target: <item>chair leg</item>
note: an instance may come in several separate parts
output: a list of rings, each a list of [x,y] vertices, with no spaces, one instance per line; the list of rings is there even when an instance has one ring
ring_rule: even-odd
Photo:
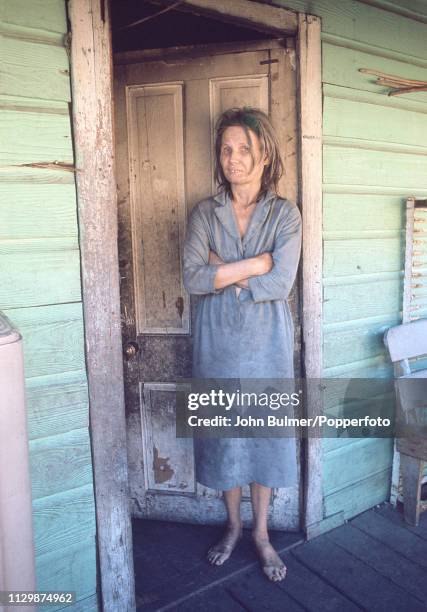
[[[403,488],[404,514],[405,521],[412,526],[417,526],[419,521],[420,507],[420,500],[422,473],[423,460],[405,454],[401,454],[401,464]]]

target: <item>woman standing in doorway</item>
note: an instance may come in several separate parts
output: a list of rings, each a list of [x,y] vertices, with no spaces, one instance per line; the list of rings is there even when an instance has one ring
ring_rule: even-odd
[[[184,249],[184,284],[189,293],[201,296],[198,304],[194,331],[193,378],[274,378],[286,379],[293,378],[294,328],[287,300],[297,272],[301,245],[301,215],[295,205],[277,195],[277,186],[283,170],[277,139],[267,116],[257,109],[235,108],[222,113],[216,127],[215,156],[215,176],[219,184],[219,194],[198,203],[191,212]],[[272,488],[289,487],[297,483],[296,447],[295,438],[195,438],[196,479],[203,485],[223,491],[228,518],[227,528],[223,537],[207,554],[211,564],[220,565],[228,559],[242,534],[240,510],[242,486],[250,484],[253,518],[252,536],[264,571],[272,581],[283,580],[287,569],[268,540],[267,518]]]

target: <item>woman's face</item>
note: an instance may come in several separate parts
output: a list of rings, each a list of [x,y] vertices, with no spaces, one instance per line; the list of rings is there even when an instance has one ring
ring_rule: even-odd
[[[249,144],[245,130],[240,126],[231,126],[226,129],[222,136],[220,160],[221,165],[224,175],[232,187],[237,186],[246,185],[260,188],[263,171],[268,162],[267,158],[263,154],[259,137],[252,130],[248,129],[250,140]]]

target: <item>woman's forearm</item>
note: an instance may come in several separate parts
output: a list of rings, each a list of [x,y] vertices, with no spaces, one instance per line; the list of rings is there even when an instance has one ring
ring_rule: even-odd
[[[247,279],[253,276],[258,276],[263,274],[271,269],[272,263],[271,256],[268,252],[261,255],[231,263],[221,263],[218,267],[214,282],[215,289],[219,289],[236,283],[247,282]]]

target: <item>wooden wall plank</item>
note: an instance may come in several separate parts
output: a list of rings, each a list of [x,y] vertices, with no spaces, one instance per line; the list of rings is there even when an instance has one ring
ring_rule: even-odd
[[[76,600],[84,600],[96,593],[96,549],[93,535],[66,548],[62,547],[53,552],[38,556],[36,560],[37,585],[45,590],[51,590],[76,591]],[[57,606],[50,605],[39,608],[44,612],[54,612],[65,607],[61,604]]]
[[[19,329],[23,337],[25,373],[27,378],[80,370],[84,361],[84,345],[83,320],[75,316],[81,308],[81,304],[77,303],[71,319],[66,319],[66,313],[62,313],[56,306],[47,306],[42,308],[52,314],[51,321],[45,322],[35,320],[30,324],[26,324],[20,315],[19,311],[12,311],[12,319]]]
[[[336,99],[353,101],[357,100],[362,104],[369,104],[378,105],[386,109],[394,109],[406,111],[411,111],[418,113],[426,114],[427,110],[424,103],[416,96],[388,96],[386,91],[378,92],[371,92],[366,90],[331,84],[323,82],[323,92],[325,97]]]
[[[346,412],[347,408],[352,409],[353,405],[358,409],[365,402],[373,401],[378,408],[378,401],[386,395],[394,392],[394,385],[393,381],[386,378],[366,377],[367,379],[362,381],[358,380],[354,377],[344,375],[340,377],[328,377],[324,379],[323,403],[325,412],[333,414],[338,414],[339,410]]]
[[[66,611],[73,612],[98,612],[99,610],[98,596],[96,592],[93,595],[80,599],[70,608]],[[46,606],[46,612],[48,612],[48,608]],[[40,610],[43,612],[43,608]]]
[[[49,252],[68,251],[78,250],[78,235],[70,237],[50,238],[46,239],[41,237],[25,239],[12,239],[0,240],[0,258],[4,255],[17,258],[28,255],[31,253],[43,253],[45,257],[49,257]]]
[[[380,101],[376,104],[362,102],[356,97],[352,100],[326,97],[324,99],[324,116],[323,133],[325,137],[329,135],[350,138],[361,138],[372,141],[414,145],[425,147],[426,143],[425,135],[427,131],[427,113],[380,105]],[[377,96],[381,99],[385,96]]]
[[[30,441],[30,459],[33,500],[51,495],[88,484],[92,482],[91,452],[89,435],[87,427],[79,430],[74,430],[66,433]]]
[[[66,8],[63,0],[31,0],[30,4],[27,0],[13,0],[13,3],[8,0],[0,0],[0,14],[2,22],[57,32],[66,33]]]
[[[403,278],[377,280],[371,282],[352,284],[345,283],[333,286],[325,285],[324,290],[324,323],[330,323],[340,321],[345,321],[397,312],[401,311]]]
[[[35,168],[20,166],[0,166],[0,181],[5,184],[27,183],[36,184],[70,184],[74,185],[74,173],[67,170],[62,170],[60,166],[51,168]]]
[[[323,233],[326,238],[329,232],[342,232],[342,234],[352,232],[366,232],[402,230],[404,222],[404,211],[402,196],[349,194],[337,194],[325,193],[323,197]]]
[[[427,21],[427,6],[424,0],[368,0],[367,3],[392,12],[396,12],[396,14],[411,18],[426,23]]]
[[[76,429],[89,427],[87,380],[82,380],[78,383],[60,384],[36,387],[27,386],[26,392],[27,404],[28,435],[30,440],[63,433]]]
[[[0,86],[0,94],[4,94],[56,100],[70,101],[69,61],[66,51],[63,46],[36,43],[2,36],[1,41],[2,67],[2,78]]]
[[[340,398],[339,404],[334,407],[325,406],[325,413],[328,417],[335,418],[347,417],[350,418],[364,418],[366,415],[377,416],[384,418],[390,418],[394,409],[394,401],[395,395],[393,385],[390,381],[388,393],[387,391],[378,395],[370,395],[370,380],[366,379],[342,378],[340,381],[345,381],[347,390],[344,394],[344,399]],[[331,441],[341,437],[343,430],[336,431],[328,431],[327,434]],[[323,445],[324,454],[338,450],[342,445],[335,445],[327,446]],[[360,437],[368,438],[365,433],[369,429],[369,434],[373,440],[375,431],[373,428],[365,428]],[[349,439],[358,440],[355,435],[350,435]],[[373,380],[372,387],[375,388],[375,379],[370,379]]]
[[[13,185],[0,183],[0,199],[2,203],[2,222],[0,226],[0,240],[4,239],[64,237],[77,236],[78,232],[75,196],[75,186],[71,184],[62,185],[58,184],[47,185],[45,184],[17,183]]]
[[[333,2],[326,0],[273,0],[273,4],[302,12],[308,12],[319,16],[322,20],[322,32],[338,34],[351,40],[361,41],[374,47],[392,50],[421,58],[427,59],[427,51],[425,43],[425,28],[424,23],[402,17],[355,0],[340,0],[340,2]]]
[[[67,102],[59,100],[53,100],[37,98],[32,98],[9,95],[2,94],[0,97],[0,108],[23,112],[35,112],[69,116],[69,107]]]
[[[329,495],[349,485],[354,484],[358,481],[366,478],[375,473],[391,468],[392,462],[393,439],[387,438],[369,438],[367,439],[355,439],[350,443],[329,453],[324,456],[324,492],[325,496]],[[375,462],[371,462],[373,453],[375,454]],[[342,466],[343,469],[337,469],[338,464]]]
[[[35,531],[35,548],[37,556],[51,553],[85,541],[91,535],[94,539],[96,534],[95,513],[95,507],[92,482],[84,486],[80,486],[71,490],[57,493],[41,499],[34,499],[33,504],[33,516]]]
[[[6,310],[7,315],[19,328],[24,327],[34,327],[38,325],[44,325],[62,321],[81,321],[82,307],[82,303],[67,303],[63,304],[56,304],[40,307],[30,307],[23,309],[22,308]]]
[[[367,378],[392,378],[393,374],[393,369],[383,356],[378,356],[360,361],[328,368],[324,368],[324,377],[338,377]]]
[[[385,349],[383,341],[383,337],[386,330],[391,326],[399,323],[398,316],[385,322],[378,323],[373,325],[366,324],[362,327],[336,331],[329,333],[324,329],[324,356],[323,367],[326,368],[346,363],[350,363],[378,355],[385,355]]]
[[[324,149],[324,183],[355,185],[360,184],[387,187],[397,187],[402,190],[402,194],[410,192],[412,188],[427,188],[426,155],[418,155],[342,147],[326,145]]]
[[[73,165],[73,155],[69,117],[65,115],[30,112],[25,112],[3,109],[0,114],[0,140],[8,145],[0,150],[0,163],[4,165],[24,164],[40,162],[52,162],[57,161]]]
[[[381,239],[380,238],[329,240],[324,241],[324,277],[332,277],[363,274],[375,272],[396,271],[402,270],[404,261],[404,240],[403,236],[393,237]]]
[[[3,255],[0,262],[0,275],[3,281],[0,287],[0,302],[5,309],[81,301],[80,272],[80,259],[78,250],[58,252],[49,252],[48,257],[44,252],[26,253],[15,255]]]
[[[388,468],[356,483],[351,483],[348,487],[341,489],[330,495],[326,495],[324,499],[325,515],[331,516],[338,512],[343,512],[344,519],[347,520],[360,513],[388,499],[390,488],[390,480],[391,468]]]
[[[394,75],[412,79],[427,80],[427,69],[410,63],[395,60],[352,49],[323,42],[322,49],[323,74],[322,78],[325,83],[383,94],[388,93],[389,88],[376,84],[376,77],[359,72],[359,68],[370,68]],[[404,94],[400,98],[425,102],[427,98],[427,93]],[[378,31],[382,30],[376,26]]]

